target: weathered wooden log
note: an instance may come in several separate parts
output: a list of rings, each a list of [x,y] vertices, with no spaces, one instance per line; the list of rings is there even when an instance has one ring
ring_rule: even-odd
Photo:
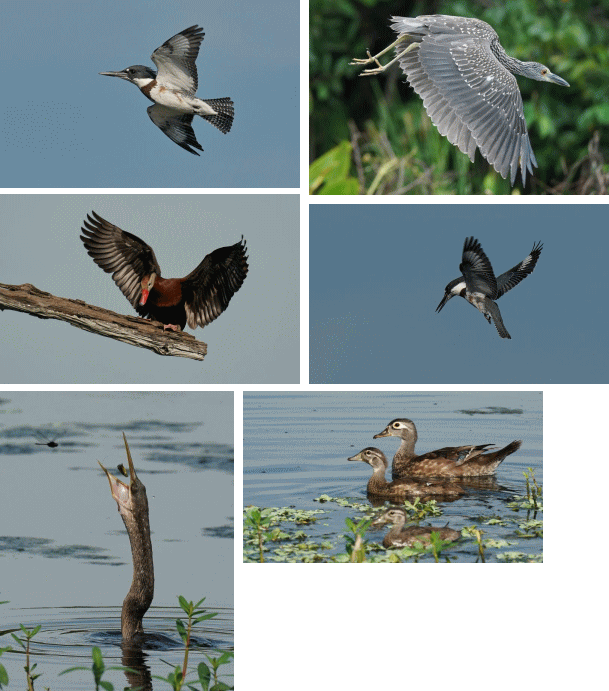
[[[118,340],[131,345],[148,349],[161,355],[183,357],[202,361],[207,353],[207,344],[196,340],[191,334],[183,332],[164,331],[162,323],[137,317],[126,316],[95,306],[90,305],[81,300],[74,300],[58,297],[38,289],[31,284],[15,285],[0,284],[0,310],[8,309],[27,313],[42,319],[55,319],[67,322],[71,325],[96,334]]]

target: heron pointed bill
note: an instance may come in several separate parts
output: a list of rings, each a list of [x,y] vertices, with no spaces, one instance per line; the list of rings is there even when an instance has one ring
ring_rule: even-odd
[[[570,87],[570,84],[565,80],[554,73],[548,72],[545,76],[545,80],[556,84],[561,86]]]

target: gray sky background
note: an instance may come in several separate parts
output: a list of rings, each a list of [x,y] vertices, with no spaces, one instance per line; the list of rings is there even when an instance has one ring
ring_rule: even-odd
[[[154,250],[165,277],[185,277],[211,250],[237,242],[243,234],[248,244],[249,274],[226,311],[206,328],[186,331],[208,344],[208,354],[203,362],[158,355],[149,351],[95,335],[55,320],[40,320],[30,315],[6,310],[1,312],[0,349],[0,381],[5,384],[24,383],[194,384],[199,383],[293,383],[299,380],[299,203],[298,195],[0,195],[0,282],[10,284],[32,283],[38,288],[61,297],[77,299],[127,315],[138,316],[111,278],[91,260],[78,236],[87,213],[94,210],[109,221],[145,240]]]
[[[602,294],[609,246],[606,205],[470,205],[316,205],[310,207],[310,383],[444,384],[517,383],[605,383],[609,382],[607,303]],[[501,339],[480,313],[459,296],[450,300],[439,314],[435,312],[449,281],[458,277],[464,239],[471,234],[479,240],[497,275],[511,268],[527,256],[536,240],[545,244],[535,271],[497,302],[511,339]]]
[[[4,94],[11,94],[0,104],[0,187],[119,188],[248,188],[299,187],[299,3],[294,0],[265,0],[261,3],[245,3],[238,0],[175,1],[95,0],[90,2],[26,0],[1,0],[0,15]],[[138,63],[154,68],[149,55],[171,36],[196,23],[206,31],[197,62],[200,98],[231,97],[235,103],[235,120],[231,132],[225,135],[198,116],[192,124],[203,151],[199,158],[176,146],[150,120],[145,109],[151,104],[132,83],[97,74],[102,71],[117,71]]]

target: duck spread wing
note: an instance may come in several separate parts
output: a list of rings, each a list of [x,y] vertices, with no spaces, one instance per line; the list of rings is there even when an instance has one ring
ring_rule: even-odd
[[[153,250],[150,246],[138,237],[121,229],[110,223],[93,211],[83,223],[81,239],[88,253],[98,265],[107,273],[111,273],[114,281],[132,305],[140,312],[139,305],[141,294],[141,282],[143,277],[155,273],[160,277],[161,271]]]
[[[202,327],[214,320],[226,309],[232,297],[240,288],[243,283],[248,272],[246,240],[242,239],[234,245],[217,249],[206,256],[196,269],[182,280],[182,294],[184,298],[187,321],[190,328]]]

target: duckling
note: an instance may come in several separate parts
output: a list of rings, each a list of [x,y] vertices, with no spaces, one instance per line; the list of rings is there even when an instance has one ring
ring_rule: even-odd
[[[412,526],[404,528],[405,523],[408,517],[406,511],[401,508],[391,508],[372,522],[371,526],[380,526],[388,523],[392,523],[392,528],[385,536],[382,543],[385,548],[412,546],[417,542],[428,546],[431,542],[430,536],[432,532],[438,533],[440,538],[445,541],[457,541],[461,536],[459,532],[447,527],[438,528],[429,526]]]
[[[432,483],[420,481],[395,480],[388,484],[385,478],[385,471],[388,466],[387,460],[382,451],[373,447],[367,447],[353,457],[348,458],[349,461],[361,461],[370,465],[373,469],[373,474],[368,482],[367,489],[367,494],[390,499],[396,497],[412,496],[427,497],[442,495],[447,496],[461,496],[465,491],[457,485],[446,483]]]
[[[495,448],[494,444],[470,445],[455,447],[447,447],[418,456],[415,455],[415,444],[418,438],[416,427],[411,419],[393,419],[381,433],[374,435],[374,439],[382,437],[396,436],[403,440],[393,459],[392,468],[393,479],[410,476],[461,477],[488,476],[492,474],[505,458],[519,449],[522,443],[521,439],[514,441],[498,451],[486,453],[490,448]]]

